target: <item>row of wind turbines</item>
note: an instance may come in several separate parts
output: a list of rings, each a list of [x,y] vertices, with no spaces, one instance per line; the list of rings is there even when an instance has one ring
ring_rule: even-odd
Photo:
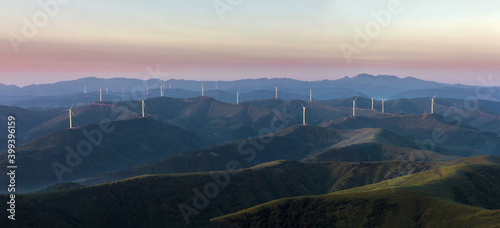
[[[72,111],[74,104],[68,109],[69,113],[69,122],[70,128],[73,128],[72,121],[72,116],[76,115]],[[356,117],[356,112],[357,106],[356,102],[359,96],[353,101],[352,110],[352,116]],[[306,118],[306,109],[307,107],[300,103],[303,109],[303,125],[307,125]],[[143,119],[145,116],[145,111],[146,107],[145,102],[146,98],[141,100],[142,110],[142,114]],[[431,100],[431,112],[433,115],[434,110],[436,94]],[[381,109],[381,113],[385,113],[385,100],[381,99],[382,106]],[[160,96],[163,97],[164,95],[164,90],[165,86],[160,84]],[[239,105],[240,89],[236,93],[236,104]],[[309,101],[312,102],[312,88],[310,88],[309,93]],[[278,85],[275,88],[275,99],[278,99]],[[102,89],[99,89],[99,101],[103,102],[102,101]],[[371,101],[371,109],[374,110],[374,99],[372,96]],[[204,85],[202,82],[201,87],[202,91],[202,96],[204,96]],[[84,92],[86,95],[87,91],[86,85],[84,88]],[[146,90],[147,94],[149,94],[149,90],[147,87]],[[106,86],[106,94],[108,94],[108,89]],[[217,91],[217,83],[215,83],[215,87]],[[122,85],[122,93],[125,91]],[[169,82],[169,84],[171,90],[171,85]]]
[[[431,100],[431,114],[433,114],[434,113],[435,99],[437,97],[437,93]],[[357,107],[356,102],[359,97],[356,97],[355,101],[354,99],[353,102],[352,108],[353,110],[353,116],[356,116],[356,111]],[[381,99],[381,113],[385,113],[385,100],[383,99]],[[371,110],[374,110],[374,98],[371,98]]]
[[[163,97],[165,93],[165,85],[160,85],[160,96]],[[102,102],[103,100],[103,95],[102,88],[100,88],[99,91],[99,101]],[[239,91],[241,91],[239,89],[236,93],[236,104],[239,104],[239,99],[240,95]],[[205,96],[204,93],[204,85],[202,82],[201,87],[201,96]],[[278,86],[276,86],[275,89],[275,99],[278,99]],[[312,88],[310,88],[309,93],[309,101],[312,101]],[[84,86],[84,94],[87,94],[87,86]],[[108,87],[106,87],[105,90],[106,95],[108,95]],[[150,95],[149,94],[149,88],[146,88],[146,94]],[[215,89],[218,90],[218,87],[216,82],[215,85]],[[122,95],[124,92],[124,88],[122,85]],[[171,83],[169,83],[169,88],[171,91]]]

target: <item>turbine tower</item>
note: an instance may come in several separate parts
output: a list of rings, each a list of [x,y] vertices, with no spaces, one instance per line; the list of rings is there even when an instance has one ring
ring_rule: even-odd
[[[215,82],[215,90],[218,90],[217,82]]]
[[[312,88],[311,87],[309,93],[310,97],[309,95],[309,101],[312,102]]]
[[[353,100],[353,116],[356,116],[356,106],[357,108],[356,104],[356,100],[359,98],[355,98],[357,99]]]
[[[172,88],[171,82],[169,82],[169,90],[173,89]]]
[[[374,98],[371,98],[372,101],[371,106],[372,111],[374,108]]]
[[[237,100],[236,98],[237,102],[236,104],[239,104],[239,98],[240,94],[239,96],[239,91],[238,89],[236,96]]]
[[[160,85],[160,89],[161,97],[165,96],[164,95],[163,89],[163,85]]]
[[[146,99],[142,100],[142,117],[145,117],[145,100]]]
[[[203,82],[201,86],[202,90],[202,96],[204,96],[204,87]]]
[[[300,103],[303,108],[303,125],[306,125],[306,107],[301,103]]]
[[[106,95],[108,95],[108,87],[106,87]]]
[[[87,88],[88,87],[84,86],[84,94],[88,93],[87,92]]]
[[[431,100],[431,114],[435,113],[434,112],[435,99],[437,95],[437,93]]]
[[[99,92],[100,96],[100,100],[98,101],[102,101],[102,89],[100,88]]]
[[[149,94],[149,88],[146,88],[147,94]]]
[[[384,104],[385,100],[382,100],[382,113],[385,113],[384,107],[385,109]]]
[[[72,108],[69,108],[68,112],[69,110],[69,122],[70,128],[69,126],[70,129],[73,128],[72,125]]]
[[[275,90],[275,99],[278,99],[278,88],[276,85]]]

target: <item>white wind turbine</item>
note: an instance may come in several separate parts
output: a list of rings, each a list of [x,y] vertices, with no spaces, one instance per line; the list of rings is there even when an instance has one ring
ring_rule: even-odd
[[[100,88],[99,92],[100,96],[100,100],[98,101],[102,101],[102,89]]]
[[[69,122],[70,128],[69,126],[70,129],[73,128],[72,123],[72,113],[74,116],[74,113],[72,111],[72,107],[68,109],[69,113]]]
[[[142,117],[145,117],[145,99],[148,99],[146,98],[142,100]]]
[[[73,128],[72,123],[72,113],[74,116],[74,112],[73,114],[72,109],[75,103],[76,99],[75,100],[72,105],[68,110],[69,114],[69,123],[70,127],[69,127],[70,129]]]
[[[301,105],[303,109],[303,125],[306,125],[306,108],[303,104],[299,102]]]
[[[431,100],[431,112],[433,115],[434,111],[435,99],[437,95],[437,92],[436,94]]]
[[[239,95],[240,97],[239,91],[241,90],[238,90],[236,94],[236,99],[237,103],[235,104],[239,104]]]
[[[202,96],[204,96],[204,87],[203,82],[201,86],[202,92]]]
[[[84,86],[84,94],[88,93],[87,92],[87,88],[88,87]]]
[[[276,86],[275,89],[275,99],[278,99],[278,86]]]
[[[312,102],[312,89],[310,86],[309,97],[309,101]]]
[[[374,108],[374,99],[372,96],[371,101],[372,101],[371,106],[372,111]]]
[[[385,100],[382,99],[382,113],[385,113],[385,105],[384,104]]]
[[[356,101],[358,98],[358,97],[354,100],[353,101],[353,116],[356,116],[356,107],[357,109]]]
[[[164,96],[163,87],[163,85],[160,85],[160,92],[162,94],[160,94],[162,98]]]

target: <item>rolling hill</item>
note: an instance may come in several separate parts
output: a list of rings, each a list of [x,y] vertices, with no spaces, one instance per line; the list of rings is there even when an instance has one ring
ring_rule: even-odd
[[[165,159],[148,163],[129,169],[95,176],[79,182],[85,185],[95,184],[118,180],[139,175],[199,172],[225,170],[228,164],[236,164],[241,168],[248,168],[259,164],[277,160],[319,162],[330,161],[340,161],[361,162],[391,160],[406,160],[410,159],[423,161],[438,160],[449,160],[457,157],[442,154],[419,150],[417,145],[409,139],[381,129],[335,130],[318,127],[297,125],[264,137],[263,139],[253,138],[216,146],[203,150],[182,153]],[[362,150],[354,150],[353,147],[359,146],[364,140],[373,142],[383,142],[383,146],[371,148],[366,147]],[[379,138],[375,141],[372,137]],[[472,153],[476,151],[466,151]]]
[[[165,158],[179,153],[201,149],[214,145],[212,141],[193,133],[167,123],[149,118],[139,118],[131,120],[110,122],[98,125],[87,125],[83,127],[63,130],[43,137],[25,144],[16,149],[16,163],[18,167],[18,174],[15,179],[19,182],[17,192],[24,192],[36,190],[61,181],[72,181],[98,174],[130,168],[144,163]],[[7,165],[7,158],[6,151],[0,153],[0,164]],[[7,183],[7,176],[0,176],[0,183]]]
[[[456,121],[450,118],[446,118],[438,114],[404,115],[392,114],[388,115],[371,117],[346,117],[324,124],[323,126],[335,129],[347,129],[376,128],[381,128],[396,132],[401,135],[417,140],[428,147],[437,146],[454,148],[459,149],[475,150],[477,154],[464,154],[458,149],[456,154],[446,153],[450,155],[463,156],[492,155],[497,155],[500,147],[500,142],[497,134],[479,131],[465,124],[461,124],[460,126],[456,126]]]
[[[496,157],[476,158],[464,159],[457,165],[452,162],[437,169],[418,173],[361,187],[319,196],[311,196],[280,199],[234,213],[213,219],[213,222],[230,224],[239,227],[287,227],[300,225],[300,227],[419,227],[498,227],[500,220],[499,208],[500,160]]]
[[[438,146],[434,152],[424,150],[417,145],[413,140],[396,134],[387,130],[381,129],[363,129],[364,131],[358,133],[349,138],[331,146],[322,152],[312,154],[303,159],[303,161],[311,162],[316,161],[354,162],[378,161],[397,160],[409,160],[430,161],[451,160],[459,157],[436,153],[438,151],[448,153],[454,153],[456,149],[443,148]],[[474,153],[472,150],[467,152]]]
[[[236,170],[228,172],[198,173],[167,175],[145,175],[110,183],[72,189],[21,195],[16,198],[18,205],[23,205],[23,213],[19,214],[16,221],[19,226],[27,226],[35,222],[44,226],[105,227],[135,227],[145,225],[167,227],[221,227],[221,224],[210,224],[209,220],[214,217],[233,212],[262,203],[284,197],[322,194],[386,180],[387,173],[394,172],[401,168],[401,162],[349,163],[306,163],[277,161],[242,170]],[[219,186],[215,192],[209,189],[213,193],[206,203],[201,197],[197,202],[203,205],[193,203],[194,198],[204,194],[206,186]],[[419,163],[417,168],[421,171],[432,169],[438,163]],[[192,207],[198,212],[184,217],[180,210],[180,204],[184,208]],[[10,224],[5,215],[0,220],[1,224]],[[0,195],[0,200],[6,200],[7,195]]]
[[[0,117],[2,121],[0,121],[0,127],[3,129],[7,129],[7,120],[8,116],[13,115],[16,119],[16,145],[21,145],[27,142],[31,139],[25,135],[29,130],[44,123],[45,122],[64,113],[67,113],[67,110],[59,109],[42,110],[40,111],[24,109],[23,108],[8,106],[0,106]],[[0,146],[1,150],[7,149],[7,140],[0,140]],[[3,131],[0,131],[0,138],[7,139],[7,130]]]

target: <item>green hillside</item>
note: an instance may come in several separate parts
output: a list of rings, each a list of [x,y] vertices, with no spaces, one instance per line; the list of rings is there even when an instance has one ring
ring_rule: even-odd
[[[211,218],[234,212],[279,198],[307,195],[317,195],[383,181],[389,173],[398,171],[401,167],[401,162],[347,163],[307,163],[278,161],[260,165],[252,168],[230,172],[198,173],[167,175],[145,175],[110,183],[64,190],[66,188],[79,187],[75,185],[65,186],[59,185],[51,188],[52,192],[18,195],[16,199],[18,205],[22,205],[22,212],[18,216],[16,221],[21,227],[36,224],[42,226],[103,227],[137,227],[146,224],[150,226],[173,227],[221,227],[208,223]],[[193,198],[196,194],[193,188],[204,192],[204,187],[211,184],[220,183],[218,193],[214,198],[209,198],[209,204],[202,209],[196,209],[199,213],[188,216],[191,224],[187,225],[179,209],[181,203],[194,208]],[[439,163],[427,163],[421,162],[417,166],[420,171],[430,170]],[[0,223],[9,224],[6,217],[0,217]],[[0,200],[6,200],[7,195],[1,195]],[[229,177],[227,183],[224,174]]]
[[[239,227],[383,227],[499,227],[500,221],[500,215],[498,210],[500,206],[500,159],[496,157],[477,157],[444,163],[438,169],[420,172],[415,174],[360,187],[325,195],[289,198],[276,200],[254,207],[213,219],[212,222],[229,224]]]

